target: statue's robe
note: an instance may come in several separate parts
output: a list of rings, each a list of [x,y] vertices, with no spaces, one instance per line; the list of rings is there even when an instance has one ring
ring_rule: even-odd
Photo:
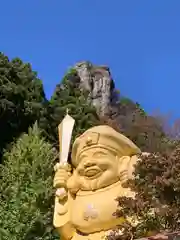
[[[127,196],[132,197],[135,195],[127,188],[122,188],[120,181],[107,187],[94,191],[78,191],[75,198],[69,198],[68,210],[67,214],[59,216],[61,219],[61,223],[66,222],[69,217],[69,222],[73,229],[72,236],[72,240],[94,240],[105,239],[106,234],[124,221],[124,218],[117,218],[115,213],[118,208],[118,204],[117,197],[126,195]],[[68,229],[65,231],[68,232]]]

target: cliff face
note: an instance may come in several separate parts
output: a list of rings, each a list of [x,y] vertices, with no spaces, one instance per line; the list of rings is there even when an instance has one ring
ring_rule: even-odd
[[[104,116],[105,114],[109,113],[109,110],[113,93],[114,89],[114,82],[111,76],[110,69],[106,66],[98,66],[94,65],[89,62],[79,62],[81,63],[77,63],[74,67],[76,70],[79,76],[80,80],[80,88],[81,88],[88,91],[89,95],[88,100],[94,105],[97,110],[97,112],[100,116]]]

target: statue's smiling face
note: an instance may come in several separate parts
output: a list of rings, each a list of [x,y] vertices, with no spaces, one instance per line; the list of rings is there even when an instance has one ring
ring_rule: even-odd
[[[118,181],[119,179],[119,159],[116,155],[116,154],[106,149],[98,147],[97,147],[89,149],[83,152],[79,155],[79,163],[76,169],[76,173],[80,180],[82,190],[94,190],[105,187],[114,183]]]

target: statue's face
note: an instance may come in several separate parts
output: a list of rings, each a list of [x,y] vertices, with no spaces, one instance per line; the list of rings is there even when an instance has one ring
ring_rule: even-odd
[[[102,188],[110,185],[118,181],[119,179],[119,163],[120,165],[119,159],[114,153],[106,149],[98,147],[97,147],[85,151],[80,154],[79,159],[79,163],[76,169],[76,174],[80,181],[80,185],[82,190],[94,190]]]

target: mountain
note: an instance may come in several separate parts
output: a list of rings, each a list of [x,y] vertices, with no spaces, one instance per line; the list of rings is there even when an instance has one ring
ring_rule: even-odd
[[[97,113],[101,116],[103,116],[109,112],[109,108],[111,103],[111,98],[113,94],[114,88],[115,85],[110,72],[109,68],[106,66],[100,66],[94,65],[87,61],[83,61],[85,62],[80,62],[75,65],[74,68],[76,70],[80,80],[80,87],[89,92],[88,99],[88,100],[92,102],[93,106],[95,106]]]

